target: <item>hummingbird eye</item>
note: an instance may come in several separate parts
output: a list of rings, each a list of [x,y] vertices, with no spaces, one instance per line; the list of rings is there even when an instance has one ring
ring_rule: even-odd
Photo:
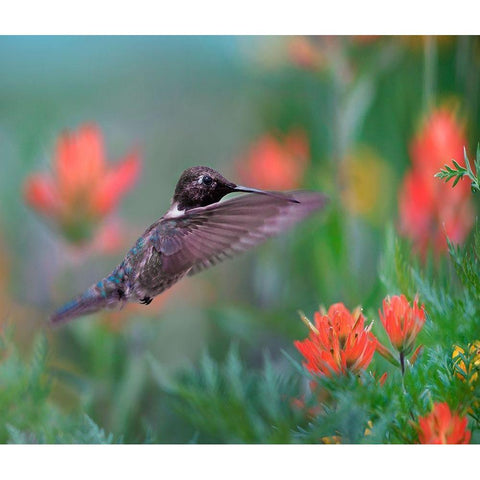
[[[207,175],[203,175],[205,176],[202,176],[202,182],[203,184],[208,186],[212,184],[213,180],[211,176]]]

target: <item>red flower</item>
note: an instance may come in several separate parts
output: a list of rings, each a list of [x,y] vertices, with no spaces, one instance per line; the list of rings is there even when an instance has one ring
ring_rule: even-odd
[[[423,305],[419,307],[417,298],[415,298],[412,308],[404,295],[388,297],[383,300],[383,312],[379,309],[379,314],[381,321],[394,348],[401,353],[408,355],[412,350],[417,336],[425,322],[425,314]]]
[[[413,141],[410,149],[413,167],[406,175],[399,194],[400,214],[400,231],[413,241],[415,247],[424,256],[429,246],[433,246],[436,253],[447,250],[446,236],[456,243],[462,243],[472,227],[474,217],[470,197],[470,184],[462,180],[455,188],[434,178],[434,174],[453,159],[462,164],[463,149],[467,142],[462,128],[457,122],[453,113],[446,109],[440,109],[433,112],[427,120],[423,128]]]
[[[435,403],[431,413],[419,419],[419,442],[423,444],[469,444],[472,433],[466,428],[467,424],[467,418],[452,414],[447,403]]]
[[[440,170],[444,165],[450,161],[452,157],[459,160],[463,158],[463,149],[466,144],[466,139],[463,127],[457,121],[454,113],[450,110],[446,108],[435,109],[426,120],[421,130],[412,143],[410,149],[413,165],[425,171],[428,176],[432,176]],[[468,185],[464,185],[462,189],[468,193]]]
[[[254,187],[269,190],[290,190],[300,187],[308,162],[309,150],[307,139],[303,132],[295,131],[285,137],[281,142],[271,135],[266,135],[259,139],[250,149],[246,156],[238,166],[239,174],[243,182]]]
[[[137,153],[132,153],[115,165],[110,166],[106,164],[101,131],[94,125],[83,125],[75,132],[67,132],[58,139],[52,174],[36,173],[27,178],[24,188],[25,201],[35,210],[57,225],[68,240],[74,243],[82,243],[91,238],[93,230],[103,218],[114,210],[122,197],[132,186],[136,180],[139,172],[140,162]]]
[[[376,345],[376,340],[372,333],[364,325],[365,319],[359,308],[350,313],[342,303],[338,303],[331,306],[326,314],[315,312],[315,327],[305,317],[301,317],[310,326],[310,337],[302,341],[295,341],[294,344],[307,361],[304,365],[310,372],[329,376],[333,373],[338,374],[344,374],[348,370],[352,372],[358,372],[367,368],[372,359]]]

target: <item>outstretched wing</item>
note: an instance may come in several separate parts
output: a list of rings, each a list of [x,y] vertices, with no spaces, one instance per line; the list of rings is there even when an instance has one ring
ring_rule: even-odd
[[[325,205],[327,197],[319,193],[298,191],[284,196],[279,195],[274,197],[262,195],[249,194],[226,201],[190,210],[185,215],[172,219],[161,220],[151,232],[150,239],[155,249],[162,254],[162,271],[172,274],[189,270],[190,275],[215,264],[228,257],[247,250],[282,232]]]

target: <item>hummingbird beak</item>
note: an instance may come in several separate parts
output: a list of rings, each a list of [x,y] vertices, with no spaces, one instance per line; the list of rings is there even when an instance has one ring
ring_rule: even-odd
[[[233,192],[239,192],[252,193],[264,195],[289,201],[293,203],[300,203],[299,201],[293,198],[289,197],[285,194],[278,192],[267,191],[238,185],[233,188]]]

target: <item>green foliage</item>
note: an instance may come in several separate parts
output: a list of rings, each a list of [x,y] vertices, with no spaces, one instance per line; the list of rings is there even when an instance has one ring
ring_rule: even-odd
[[[465,168],[461,166],[452,158],[453,168],[447,165],[439,172],[435,176],[448,182],[449,180],[454,179],[452,186],[452,189],[466,175],[471,181],[471,189],[473,193],[480,192],[480,178],[477,176],[480,171],[480,144],[478,144],[475,162],[475,174],[472,170],[465,148],[464,149]]]
[[[421,335],[421,342],[441,342],[450,345],[454,343],[473,341],[472,337],[480,326],[479,310],[480,292],[476,285],[480,284],[480,266],[478,260],[480,245],[479,231],[477,227],[472,246],[458,247],[449,242],[450,261],[442,258],[436,266],[429,262],[421,268],[416,260],[412,260],[407,243],[399,238],[395,238],[392,232],[388,233],[381,269],[381,278],[389,294],[404,293],[410,300],[418,293],[421,302],[425,304],[428,320],[424,331]]]
[[[12,426],[7,424],[7,428],[9,435],[8,443],[21,444],[37,443],[74,444],[113,444],[113,434],[107,434],[85,414],[84,416],[68,420],[64,420],[61,426],[51,424],[36,432],[26,430],[22,431]]]
[[[287,443],[293,441],[293,431],[302,419],[298,411],[291,406],[299,392],[300,377],[289,372],[284,372],[274,365],[269,357],[265,355],[263,368],[259,371],[246,367],[241,361],[237,347],[231,347],[224,362],[219,364],[206,353],[202,357],[198,369],[193,368],[185,372],[178,379],[166,379],[160,364],[152,359],[152,367],[160,387],[169,394],[176,410],[195,428],[196,441],[214,443]]]
[[[48,354],[47,340],[44,335],[38,335],[34,342],[30,359],[26,361],[22,359],[24,355],[19,351],[14,342],[12,329],[8,329],[0,338],[0,443],[83,443],[87,444],[96,443],[113,443],[113,438],[112,434],[107,434],[86,415],[76,414],[69,415],[62,412],[51,399],[51,392],[52,378],[47,364]]]
[[[49,381],[45,373],[45,368],[47,351],[46,340],[44,336],[38,336],[35,341],[31,358],[28,362],[23,362],[20,354],[13,344],[11,331],[7,331],[2,337],[1,346],[0,380],[1,384],[0,395],[0,440],[5,443],[9,437],[7,425],[12,424],[20,429],[27,428],[34,428],[40,425],[46,418],[55,417],[55,412],[45,404],[50,390]]]
[[[176,410],[195,430],[195,440],[203,442],[377,443],[418,443],[418,419],[429,413],[435,402],[447,402],[452,410],[469,417],[469,427],[473,433],[472,441],[479,441],[479,385],[473,375],[475,368],[462,378],[460,360],[469,368],[475,362],[466,345],[476,339],[479,329],[476,305],[480,305],[480,289],[474,289],[480,273],[477,257],[480,232],[476,233],[473,253],[468,253],[469,248],[450,247],[450,252],[455,269],[440,265],[444,280],[440,282],[432,266],[420,267],[418,263],[408,261],[408,246],[389,231],[380,275],[390,294],[405,292],[411,300],[417,293],[427,312],[427,323],[417,340],[424,348],[413,364],[407,362],[405,376],[398,366],[393,366],[377,355],[369,368],[372,373],[326,378],[314,378],[289,355],[290,368],[279,371],[267,357],[263,370],[259,371],[244,367],[240,359],[238,349],[232,347],[224,363],[218,363],[205,354],[197,368],[192,368],[177,378],[169,378],[158,363],[152,360],[152,367],[160,387],[169,394]],[[453,345],[463,345],[465,354],[460,353],[456,361],[452,361]],[[384,385],[380,384],[378,378],[385,371],[389,374]],[[377,336],[382,339],[381,325],[377,322],[375,327]],[[307,382],[316,386],[313,391],[306,387]]]

